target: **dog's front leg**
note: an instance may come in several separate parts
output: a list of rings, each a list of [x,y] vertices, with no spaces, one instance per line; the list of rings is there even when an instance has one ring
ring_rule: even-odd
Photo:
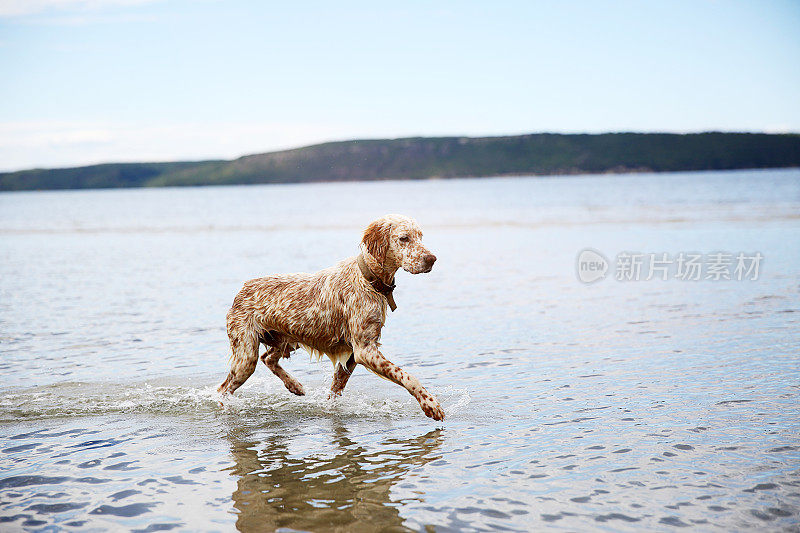
[[[404,387],[419,403],[426,416],[438,421],[444,420],[444,412],[436,398],[423,387],[417,378],[402,369],[384,357],[378,349],[376,343],[371,342],[361,345],[357,345],[354,350],[356,363],[364,365],[375,373],[388,379]]]

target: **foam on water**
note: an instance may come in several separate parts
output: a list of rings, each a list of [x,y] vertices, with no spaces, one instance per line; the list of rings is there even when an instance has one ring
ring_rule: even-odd
[[[216,385],[196,387],[183,385],[155,385],[147,382],[130,384],[71,382],[39,387],[12,390],[0,397],[0,423],[15,421],[131,413],[162,415],[217,413],[245,415],[302,416],[338,416],[401,419],[418,414],[419,406],[412,397],[397,399],[378,394],[369,395],[364,391],[347,391],[340,397],[329,399],[327,387],[319,386],[308,387],[306,396],[291,395],[274,376],[254,377],[234,395],[224,397],[216,391]],[[448,387],[441,391],[431,390],[440,400],[448,416],[453,416],[469,404],[470,395],[467,390]]]

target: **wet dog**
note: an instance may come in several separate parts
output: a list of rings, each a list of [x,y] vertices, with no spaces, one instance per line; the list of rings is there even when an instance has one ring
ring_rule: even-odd
[[[378,348],[381,330],[385,322],[387,306],[394,310],[394,274],[401,268],[413,274],[430,272],[436,259],[422,244],[422,231],[413,219],[400,215],[388,215],[371,222],[363,233],[359,256],[348,258],[334,266],[312,274],[303,273],[266,276],[248,281],[237,295],[227,316],[227,330],[232,350],[232,363],[230,372],[218,390],[224,394],[231,394],[251,376],[257,366],[259,346],[263,344],[267,348],[260,358],[293,394],[301,395],[305,393],[302,385],[280,366],[280,359],[289,357],[294,350],[302,346],[313,355],[329,357],[334,365],[334,375],[330,396],[340,395],[356,365],[360,364],[378,375],[404,387],[419,403],[425,415],[438,421],[444,420],[444,412],[436,398],[427,391],[416,378],[384,357]]]

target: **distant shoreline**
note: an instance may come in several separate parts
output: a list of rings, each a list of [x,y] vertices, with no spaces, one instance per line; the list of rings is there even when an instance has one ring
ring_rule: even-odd
[[[583,172],[552,174],[532,174],[528,173],[495,175],[457,176],[445,178],[434,177],[409,179],[405,178],[389,178],[366,180],[315,180],[257,183],[217,183],[189,185],[142,186],[132,187],[90,187],[66,189],[22,189],[8,190],[0,189],[0,194],[7,193],[76,191],[98,191],[131,190],[184,189],[214,187],[238,187],[272,185],[315,185],[338,184],[402,182],[412,181],[419,182],[469,180],[483,180],[528,178],[555,179],[567,177],[593,177],[597,178],[630,175],[636,174],[647,175],[679,174],[694,173],[729,173],[753,171],[765,171],[800,170],[800,165],[788,167],[776,167],[742,168],[715,170],[666,170],[662,171],[642,170],[630,170],[618,172]]]
[[[191,161],[159,163],[112,163],[69,168],[37,169],[0,173],[0,191],[87,189],[289,183],[314,183],[530,176],[552,176],[793,168],[800,167],[800,134],[727,133],[709,132],[686,134],[647,133],[563,134],[546,133],[498,137],[447,137],[359,140],[327,143],[294,149],[246,156],[231,160]]]

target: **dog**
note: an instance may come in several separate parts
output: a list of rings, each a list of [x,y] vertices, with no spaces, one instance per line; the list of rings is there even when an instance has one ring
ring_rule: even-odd
[[[385,322],[388,305],[393,312],[396,306],[393,296],[395,272],[401,268],[413,274],[430,272],[437,258],[421,243],[422,232],[415,220],[402,215],[387,215],[371,222],[363,232],[359,255],[344,260],[334,266],[312,274],[304,273],[272,275],[247,281],[235,298],[227,317],[227,330],[232,352],[231,371],[217,390],[223,394],[231,394],[251,376],[257,366],[259,347],[262,343],[267,350],[259,357],[291,393],[305,395],[303,386],[279,365],[280,359],[289,357],[300,346],[318,357],[328,355],[334,366],[334,375],[329,397],[340,396],[357,363],[380,376],[404,387],[418,402],[425,415],[437,421],[444,421],[444,411],[435,397],[426,390],[416,378],[387,359],[379,350],[381,330]]]

